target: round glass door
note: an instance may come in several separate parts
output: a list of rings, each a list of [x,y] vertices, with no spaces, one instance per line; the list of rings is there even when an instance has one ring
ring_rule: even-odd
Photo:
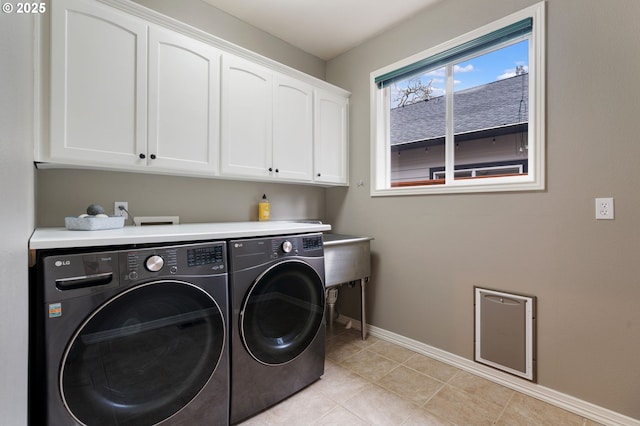
[[[173,415],[189,403],[207,383],[221,358],[225,339],[225,327],[223,315],[218,305],[206,292],[190,284],[177,281],[157,281],[124,292],[105,303],[78,329],[65,354],[60,375],[60,387],[64,402],[71,414],[80,422],[87,425],[153,425]]]
[[[286,363],[294,359],[304,351],[313,340],[323,323],[324,303],[324,288],[322,280],[315,270],[305,263],[293,260],[280,263],[269,269],[256,279],[244,301],[240,315],[241,336],[246,348],[254,359],[265,364],[274,365]]]

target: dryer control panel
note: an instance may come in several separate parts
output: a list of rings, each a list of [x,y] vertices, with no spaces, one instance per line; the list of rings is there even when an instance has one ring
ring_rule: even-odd
[[[289,235],[274,237],[243,239],[229,241],[230,263],[230,269],[237,271],[280,259],[294,257],[298,256],[308,258],[320,258],[324,257],[323,243],[322,234],[318,233],[312,234]]]
[[[288,236],[273,238],[271,240],[272,257],[276,258],[289,255],[305,255],[303,256],[313,255],[314,250],[318,256],[323,254],[323,242],[321,233],[314,235],[310,235]]]
[[[306,251],[314,250],[318,250],[323,248],[323,240],[322,235],[315,235],[309,236],[302,237],[303,250]]]

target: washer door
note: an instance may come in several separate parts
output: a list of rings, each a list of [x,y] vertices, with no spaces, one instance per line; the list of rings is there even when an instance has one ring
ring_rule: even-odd
[[[275,265],[259,276],[253,284],[244,300],[240,316],[240,333],[245,346],[253,358],[262,363],[272,365],[287,363],[302,353],[312,342],[323,323],[324,303],[324,286],[322,280],[316,271],[306,263],[296,260],[289,260]]]
[[[70,413],[80,422],[87,425],[152,425],[167,419],[188,404],[201,390],[209,380],[221,359],[225,338],[225,325],[222,311],[211,296],[198,287],[180,281],[157,281],[128,290],[109,300],[81,325],[66,350],[60,374],[60,387],[63,400]]]

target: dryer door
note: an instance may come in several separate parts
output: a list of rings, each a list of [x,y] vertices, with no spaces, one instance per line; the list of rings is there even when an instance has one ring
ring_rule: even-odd
[[[220,361],[226,336],[223,314],[215,300],[200,288],[181,281],[157,281],[130,289],[109,300],[84,322],[75,334],[65,353],[60,374],[60,391],[66,407],[80,423],[88,425],[152,425],[167,419],[188,404],[200,392],[212,375]]]
[[[306,263],[298,260],[288,260],[279,263],[267,270],[256,279],[244,300],[240,314],[240,334],[246,348],[253,358],[264,364],[271,365],[284,364],[294,359],[308,347],[315,337],[323,323],[324,305],[324,286],[321,278],[315,270]]]

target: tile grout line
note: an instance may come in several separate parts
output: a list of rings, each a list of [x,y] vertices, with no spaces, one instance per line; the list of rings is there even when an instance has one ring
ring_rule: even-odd
[[[509,397],[509,398],[503,407],[499,415],[495,420],[493,424],[495,424],[494,425],[498,423],[504,414],[512,400],[515,396],[516,394],[515,390]]]

